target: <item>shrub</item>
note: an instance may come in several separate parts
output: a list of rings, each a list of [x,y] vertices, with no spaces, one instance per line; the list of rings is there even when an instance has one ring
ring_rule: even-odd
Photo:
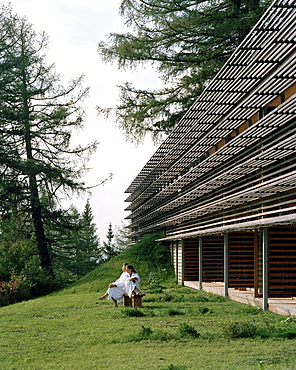
[[[262,312],[262,309],[257,307],[249,306],[247,306],[247,307],[243,309],[243,312],[247,314],[256,315]]]
[[[173,295],[169,294],[164,294],[164,295],[159,297],[159,300],[162,301],[167,301],[165,302],[172,301],[175,297]]]
[[[203,314],[207,314],[212,312],[209,308],[205,307],[200,307],[199,310],[199,312]]]
[[[296,337],[296,328],[292,328],[290,329],[285,329],[281,332],[279,336],[283,338],[291,339],[295,339]]]
[[[132,335],[128,337],[128,341],[140,341],[144,340],[157,341],[166,341],[174,338],[174,337],[166,332],[162,331],[155,331],[155,332],[149,327],[142,326],[142,328],[140,332],[134,335]]]
[[[184,315],[184,312],[179,311],[174,309],[169,309],[168,311],[168,315],[171,316]]]
[[[140,332],[134,335],[129,336],[129,341],[140,341],[150,339],[153,332],[151,328],[149,327],[142,326],[142,328]]]
[[[272,326],[266,326],[268,327],[264,327],[257,330],[257,335],[264,339],[271,338],[293,339],[295,339],[296,337],[296,328],[280,328]]]
[[[255,337],[256,333],[256,327],[253,323],[242,321],[235,321],[233,322],[227,323],[223,328],[224,335],[229,338],[244,338]]]
[[[13,274],[8,282],[0,282],[0,307],[14,303],[21,302],[21,301],[30,299],[31,297],[30,289],[32,288],[32,284],[28,282],[26,276],[17,277]]]
[[[197,332],[194,327],[191,326],[186,323],[182,323],[179,327],[179,332],[182,338],[183,337],[192,337],[196,338],[200,337],[200,333]]]
[[[123,308],[122,312],[125,316],[130,317],[139,317],[146,316],[146,314],[141,310],[137,308],[130,308],[128,307],[124,309]]]
[[[150,336],[153,332],[151,328],[149,327],[142,326],[142,331],[140,333],[141,336],[145,338]]]

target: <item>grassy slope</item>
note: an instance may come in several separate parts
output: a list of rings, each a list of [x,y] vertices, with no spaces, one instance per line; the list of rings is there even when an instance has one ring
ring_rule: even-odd
[[[127,368],[146,369],[258,369],[258,362],[262,361],[264,369],[296,369],[296,339],[263,339],[259,338],[229,339],[222,336],[223,327],[231,320],[241,320],[252,322],[259,327],[291,325],[295,327],[295,323],[282,323],[284,318],[278,315],[253,309],[233,301],[178,286],[169,278],[163,285],[162,291],[153,293],[148,288],[147,281],[141,286],[146,294],[141,311],[146,315],[138,318],[127,316],[128,311],[122,307],[114,308],[109,301],[98,301],[97,297],[104,292],[107,284],[119,275],[122,262],[137,262],[132,247],[119,256],[98,268],[70,288],[54,294],[34,300],[0,308],[0,369],[20,369],[123,369]],[[192,326],[202,335],[198,338],[180,337],[179,326],[185,323]],[[143,333],[143,327],[151,329],[154,333],[142,341],[138,333]],[[143,266],[139,273],[145,270]]]

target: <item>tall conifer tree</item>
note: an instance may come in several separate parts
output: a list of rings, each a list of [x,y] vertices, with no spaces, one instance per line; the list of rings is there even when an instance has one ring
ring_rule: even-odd
[[[112,223],[110,222],[107,233],[106,238],[107,238],[107,242],[103,241],[103,247],[102,251],[103,256],[106,261],[109,260],[119,254],[119,252],[113,242],[114,236],[113,230],[112,227]]]
[[[129,83],[120,86],[120,102],[116,108],[116,115],[119,126],[125,133],[127,138],[132,141],[141,141],[146,134],[150,133],[155,140],[159,139],[163,133],[169,133],[208,83],[215,75],[266,9],[271,0],[135,0],[121,0],[120,13],[124,20],[129,32],[119,34],[111,33],[107,42],[99,42],[99,52],[104,62],[117,62],[120,69],[133,68],[145,64],[152,65],[164,83],[162,88],[158,89],[148,88],[140,89]],[[108,114],[110,109],[98,108],[100,113]]]
[[[85,186],[81,179],[83,173],[85,160],[96,147],[95,143],[91,144],[86,147],[71,147],[71,135],[74,129],[82,128],[84,113],[81,107],[81,103],[89,90],[82,88],[82,77],[72,80],[69,86],[65,88],[60,83],[60,77],[56,74],[54,65],[47,65],[44,53],[47,44],[47,36],[43,33],[37,34],[26,19],[13,15],[10,9],[2,6],[2,16],[0,22],[0,68],[0,136],[2,157],[0,162],[1,180],[1,189],[0,194],[3,199],[10,189],[14,201],[22,211],[26,211],[31,215],[41,266],[53,277],[53,272],[51,255],[44,227],[45,217],[49,220],[53,217],[44,207],[43,198],[50,202],[58,202],[61,197],[74,191],[83,191]]]

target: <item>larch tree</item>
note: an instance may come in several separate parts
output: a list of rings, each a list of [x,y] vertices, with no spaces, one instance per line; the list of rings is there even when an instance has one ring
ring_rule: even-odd
[[[120,69],[135,68],[140,65],[152,65],[163,82],[163,87],[158,89],[140,89],[129,83],[119,86],[120,101],[115,110],[118,126],[125,132],[127,140],[140,142],[148,132],[156,142],[161,139],[162,135],[169,133],[202,91],[207,84],[215,75],[266,9],[271,0],[121,0],[120,13],[123,18],[128,29],[126,33],[111,33],[107,41],[100,41],[99,46],[99,53],[103,61],[107,63],[117,62]],[[106,108],[98,107],[98,112],[108,115],[113,108]]]
[[[50,250],[44,227],[45,219],[52,221],[53,216],[44,206],[43,197],[48,202],[59,203],[60,199],[75,192],[81,192],[85,190],[85,184],[81,179],[85,169],[86,160],[96,147],[96,143],[92,143],[84,147],[80,146],[72,147],[71,139],[73,131],[83,127],[84,113],[81,104],[89,90],[82,87],[82,77],[72,80],[68,87],[63,87],[53,65],[48,65],[44,53],[48,41],[45,33],[37,34],[27,20],[12,14],[11,10],[2,6],[0,25],[0,137],[1,147],[0,160],[1,188],[0,193],[1,199],[7,197],[13,201],[19,211],[26,212],[30,215],[35,236],[41,266],[50,276],[54,276]],[[7,203],[2,212],[9,212],[10,207]]]

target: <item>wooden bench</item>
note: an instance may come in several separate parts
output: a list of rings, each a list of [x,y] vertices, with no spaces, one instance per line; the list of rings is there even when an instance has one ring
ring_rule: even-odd
[[[127,294],[124,294],[123,299],[123,303],[124,307],[126,307],[131,306],[135,308],[136,307],[142,307],[142,297],[146,295],[145,294],[141,294],[135,295],[131,297]]]

